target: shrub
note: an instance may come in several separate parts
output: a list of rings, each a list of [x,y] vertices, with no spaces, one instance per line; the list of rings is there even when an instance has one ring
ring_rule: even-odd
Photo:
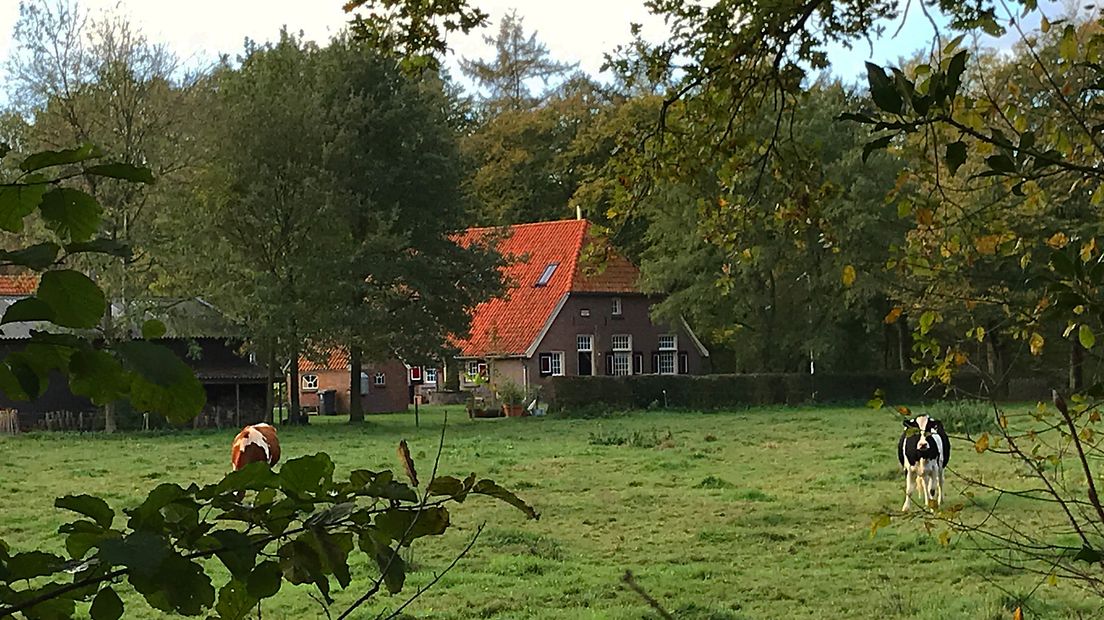
[[[924,413],[941,421],[949,434],[973,435],[996,430],[996,426],[992,406],[981,401],[969,400],[959,400],[935,403],[925,409]],[[921,413],[913,411],[917,416]]]

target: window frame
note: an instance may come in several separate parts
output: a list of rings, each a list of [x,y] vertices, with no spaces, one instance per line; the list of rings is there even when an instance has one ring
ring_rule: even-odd
[[[424,371],[423,380],[424,384],[429,384],[436,385],[438,382],[438,369],[436,368],[427,367]],[[432,375],[432,379],[430,379],[431,373]]]
[[[377,387],[386,387],[386,376],[385,372],[381,371],[377,371],[373,376],[373,385]]]
[[[612,298],[611,316],[616,317],[623,317],[623,305],[621,296]]]
[[[319,387],[318,382],[318,375],[314,373],[306,373],[301,376],[301,391],[307,392],[308,391],[318,391]],[[313,386],[308,386],[308,378],[313,378]]]
[[[672,375],[679,374],[678,343],[678,336],[675,334],[661,334],[658,338],[658,350],[657,357],[658,363],[655,369],[656,374],[667,375]],[[670,341],[665,344],[664,339],[670,339]]]
[[[613,334],[611,337],[611,345],[613,360],[612,362],[613,376],[629,376],[633,375],[634,358],[633,353],[633,339],[631,334]],[[622,346],[618,346],[620,339],[625,339],[621,341]]]
[[[548,263],[534,285],[535,288],[547,286],[549,282],[557,270],[559,264],[558,262]]]

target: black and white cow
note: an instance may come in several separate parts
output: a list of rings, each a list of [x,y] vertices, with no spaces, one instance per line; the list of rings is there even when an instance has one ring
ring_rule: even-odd
[[[906,496],[902,511],[908,511],[911,507],[911,501],[914,489],[918,486],[929,507],[938,507],[942,504],[943,496],[944,470],[949,462],[950,454],[950,442],[940,421],[926,416],[919,416],[913,419],[903,421],[906,430],[902,433],[898,446],[898,458],[906,474]]]

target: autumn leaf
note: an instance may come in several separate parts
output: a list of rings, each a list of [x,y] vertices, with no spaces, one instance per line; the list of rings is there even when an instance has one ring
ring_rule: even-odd
[[[1017,607],[1014,611],[1012,618],[1012,620],[1023,620],[1023,613],[1021,607]],[[1045,22],[1045,17],[1044,20]]]
[[[905,406],[899,406],[898,405],[897,410],[900,414],[904,416],[908,416],[912,414],[909,408]]]
[[[857,276],[855,269],[852,265],[848,265],[843,268],[841,278],[844,286],[849,287],[853,285]]]
[[[1047,245],[1055,249],[1061,249],[1067,246],[1069,242],[1068,237],[1062,232],[1057,232],[1046,240]]]
[[[885,324],[893,324],[897,322],[902,314],[903,310],[901,307],[895,307],[885,316],[884,321]]]
[[[413,486],[418,486],[418,479],[414,464],[410,454],[406,440],[400,440],[398,447],[398,457],[403,467]]]
[[[1001,239],[1000,235],[986,235],[976,239],[974,245],[978,252],[983,255],[991,255],[995,254]]]
[[[1043,336],[1037,333],[1033,333],[1029,340],[1029,345],[1031,354],[1037,356],[1041,355],[1043,348],[1045,344],[1045,340]]]
[[[985,452],[989,447],[989,437],[987,433],[983,433],[975,442],[975,449],[979,454]]]

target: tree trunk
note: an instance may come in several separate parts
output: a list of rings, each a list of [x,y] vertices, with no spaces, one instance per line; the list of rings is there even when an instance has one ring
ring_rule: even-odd
[[[991,392],[994,397],[1004,397],[1007,393],[1007,384],[1005,373],[1003,350],[1003,344],[994,328],[990,325],[990,329],[986,333],[987,373],[988,371]]]
[[[350,402],[349,419],[350,423],[356,423],[363,422],[364,416],[361,394],[361,384],[362,362],[363,352],[359,346],[349,346],[350,358]]]
[[[1079,342],[1075,340],[1072,344],[1070,352],[1069,385],[1069,390],[1074,393],[1078,392],[1084,387],[1084,350]]]
[[[101,326],[105,344],[109,345],[113,343],[115,339],[114,324],[112,313],[112,304],[110,298],[101,321]],[[105,426],[104,431],[109,434],[116,432],[117,428],[116,417],[116,402],[112,401],[104,405]]]
[[[275,396],[273,390],[275,379],[276,354],[273,339],[269,338],[267,346],[266,393],[264,419],[267,423],[272,424],[274,423]]]
[[[290,360],[288,385],[290,402],[289,407],[289,423],[292,425],[304,424],[300,404],[300,390],[299,392],[300,381],[298,365],[299,356],[298,347],[294,346]]]
[[[908,369],[906,352],[908,348],[906,344],[906,334],[908,333],[907,324],[907,318],[903,313],[898,319],[897,323],[898,341],[897,353],[898,361],[898,369],[903,371]]]

